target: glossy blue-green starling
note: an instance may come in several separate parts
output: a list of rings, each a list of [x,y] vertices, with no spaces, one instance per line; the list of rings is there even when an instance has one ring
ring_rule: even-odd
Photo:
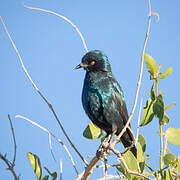
[[[107,136],[116,134],[117,136],[121,132],[126,123],[128,119],[128,114],[124,98],[123,92],[120,86],[115,78],[112,73],[110,64],[106,55],[102,51],[94,50],[89,52],[83,56],[82,61],[75,69],[84,68],[86,72],[82,94],[82,101],[83,107],[86,113],[92,122],[101,129],[107,133]],[[136,156],[137,152],[134,143],[135,138],[134,137],[131,130],[129,130],[130,124],[121,138],[121,141],[125,147],[131,147],[131,152]]]

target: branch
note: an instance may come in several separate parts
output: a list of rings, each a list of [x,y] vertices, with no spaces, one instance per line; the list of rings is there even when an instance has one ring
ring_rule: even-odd
[[[58,137],[53,134],[48,130],[37,123],[25,117],[20,115],[16,115],[15,118],[20,118],[25,120],[29,122],[38,127],[47,133],[48,133],[48,136],[51,137],[51,136],[55,138],[63,147],[67,153],[71,161],[77,175],[78,175],[78,172],[73,159],[68,149],[65,145]]]
[[[145,178],[146,179],[150,180],[152,179],[147,176],[143,174],[130,170],[129,170],[127,165],[121,154],[118,150],[115,149],[110,147],[110,149],[117,157],[120,163],[122,163],[125,168],[126,172],[130,174],[135,175],[139,177]]]
[[[140,124],[139,126],[140,122],[140,119],[141,115],[142,105],[143,99],[141,99],[139,111],[138,118],[137,130],[136,135],[135,145],[137,145],[139,134],[139,128]]]
[[[7,158],[0,153],[0,159],[1,159],[5,162],[8,167],[8,170],[10,170],[14,177],[14,180],[19,180],[19,179],[16,174],[13,167],[14,167],[12,163],[11,165],[11,163],[8,159],[7,161]]]
[[[8,118],[10,123],[12,135],[13,135],[14,149],[14,156],[12,164],[13,168],[15,166],[16,154],[16,147],[17,149],[16,142],[15,135],[12,123],[11,119],[9,114],[8,113]]]
[[[107,176],[96,180],[103,180],[116,179],[124,179],[126,178],[122,175],[123,176],[118,175],[114,176],[116,175],[105,175]]]
[[[121,137],[124,133],[129,125],[130,122],[134,113],[137,103],[138,96],[141,83],[142,76],[143,70],[144,55],[147,43],[148,38],[149,36],[150,26],[152,13],[151,12],[151,7],[150,0],[148,0],[148,1],[149,17],[147,30],[145,39],[144,43],[141,57],[141,61],[140,70],[139,77],[137,85],[136,93],[133,107],[128,120],[126,124],[121,132],[112,144],[113,144],[113,147],[117,142],[117,140],[121,138]]]
[[[83,175],[83,176],[82,180],[86,180],[89,179],[90,174],[92,173],[93,169],[96,165],[100,158],[99,159],[96,155],[90,162],[88,166],[87,166]]]
[[[48,106],[52,112],[60,127],[65,136],[73,148],[85,164],[89,164],[87,162],[80,153],[74,145],[67,134],[61,123],[52,106],[43,95],[35,84],[32,79],[28,73],[26,68],[25,67],[21,57],[11,37],[4,23],[2,18],[1,17],[0,15],[0,19],[9,38],[13,46],[13,47],[17,54],[23,70],[25,73],[27,77],[35,89],[38,93]]]
[[[60,158],[60,180],[62,180],[62,160]]]
[[[8,166],[8,170],[10,170],[14,177],[14,180],[19,180],[19,179],[16,174],[14,170],[15,163],[16,159],[16,147],[17,149],[16,144],[15,135],[11,119],[9,114],[8,113],[8,118],[10,123],[12,135],[13,135],[14,149],[14,157],[12,163],[6,158],[6,155],[2,155],[0,152],[0,159],[2,159],[6,164]]]
[[[117,164],[113,164],[111,165],[107,164],[107,166],[106,164],[107,168],[110,167],[119,167],[121,165]],[[104,168],[105,166],[106,165],[96,165],[95,169],[96,168]]]
[[[82,34],[75,24],[73,24],[71,20],[70,20],[64,16],[60,14],[56,13],[52,11],[47,10],[39,8],[32,7],[30,6],[24,5],[24,7],[29,9],[41,11],[49,13],[57,16],[63,19],[72,25],[75,30],[76,30],[82,41],[84,46],[84,48],[87,54],[88,51],[84,38]]]

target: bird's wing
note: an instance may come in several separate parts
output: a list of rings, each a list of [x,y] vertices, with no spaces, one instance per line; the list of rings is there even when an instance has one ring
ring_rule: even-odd
[[[86,113],[93,123],[99,127],[107,132],[111,132],[111,124],[107,122],[105,116],[104,117],[104,112],[103,101],[104,97],[100,89],[92,87],[86,86],[85,87],[83,90],[82,99],[82,103]]]
[[[112,82],[112,101],[111,103],[115,105],[122,118],[123,122],[124,126],[125,125],[128,119],[128,114],[126,104],[125,104],[123,92],[120,86],[116,80],[114,79],[110,82]]]
[[[120,132],[126,124],[128,120],[128,114],[126,106],[124,99],[123,93],[121,88],[117,81],[114,78],[112,82],[113,87],[112,100],[112,104],[116,104],[115,105],[119,112],[123,122],[123,126],[122,128],[120,123],[120,128],[118,130],[117,134],[121,133]],[[133,134],[131,130],[129,129],[127,129],[125,134],[123,135],[121,139],[125,147],[128,147],[129,145],[129,140],[132,141],[136,140],[135,139]],[[130,123],[129,126],[130,128]]]

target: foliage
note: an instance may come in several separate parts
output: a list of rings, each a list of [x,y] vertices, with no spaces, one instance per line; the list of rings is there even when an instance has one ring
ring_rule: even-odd
[[[46,175],[42,178],[41,179],[42,175],[42,169],[39,157],[36,155],[30,152],[29,153],[28,151],[27,156],[34,170],[34,174],[35,173],[38,180],[48,180],[49,178],[49,177],[50,174],[52,180],[56,180],[57,178],[57,173],[55,172],[51,173],[45,166],[45,170],[48,172],[49,175],[47,175]]]

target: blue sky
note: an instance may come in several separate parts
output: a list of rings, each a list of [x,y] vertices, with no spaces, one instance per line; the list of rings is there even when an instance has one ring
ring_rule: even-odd
[[[41,91],[53,106],[57,114],[67,133],[84,157],[89,161],[88,156],[93,157],[101,140],[88,140],[83,137],[82,133],[89,121],[81,105],[81,94],[85,71],[81,70],[75,72],[73,69],[80,61],[85,52],[80,39],[75,30],[65,21],[53,15],[24,8],[22,3],[35,7],[47,9],[61,14],[69,18],[78,26],[86,41],[89,50],[99,49],[105,52],[109,58],[113,72],[123,89],[129,113],[132,108],[134,100],[140,65],[141,54],[148,22],[148,11],[147,0],[133,1],[106,1],[98,0],[87,1],[77,0],[78,1],[57,0],[51,1],[45,0],[13,1],[7,0],[0,2],[0,13],[6,24],[10,34],[16,45],[23,59],[25,65],[36,84]],[[27,117],[50,130],[60,138],[69,148],[73,156],[79,172],[84,170],[83,163],[70,146],[53,116],[47,106],[42,100],[25,76],[14,50],[1,24],[0,29],[1,68],[0,73],[1,84],[0,103],[1,110],[0,117],[1,121],[0,132],[1,141],[0,152],[7,155],[10,160],[13,158],[13,143],[8,119],[6,115],[10,114],[13,122],[17,144],[17,156],[15,170],[17,174],[21,174],[21,179],[36,179],[26,156],[27,151],[37,154],[41,158],[42,167],[46,166],[50,170],[59,172],[59,159],[62,159],[63,165],[63,175],[65,179],[74,179],[76,175],[70,161],[67,156],[63,148],[54,139],[52,143],[55,156],[56,162],[52,158],[49,147],[47,134],[38,128],[21,119],[15,119],[15,115],[19,114]],[[180,73],[179,69],[180,65],[179,59],[180,25],[180,2],[177,0],[172,1],[152,0],[151,3],[153,12],[158,12],[160,16],[160,20],[158,23],[156,17],[152,17],[151,29],[146,51],[149,54],[154,57],[158,64],[162,64],[162,71],[165,71],[170,65],[173,69],[173,73],[165,79],[160,81],[159,88],[163,92],[164,100],[166,105],[176,102],[178,104],[167,112],[170,118],[170,123],[164,129],[171,127],[180,128],[179,117],[180,100],[179,95],[180,88],[179,81]],[[144,135],[147,141],[147,152],[153,160],[149,163],[155,170],[159,165],[159,137],[157,133],[158,129],[158,122],[155,118],[152,123],[145,127],[140,128],[140,132]],[[148,93],[153,83],[149,79],[149,75],[145,67],[144,68],[142,81],[137,108],[131,123],[134,133],[136,133],[137,122],[140,100],[143,96],[143,105],[148,97]],[[4,162],[0,161],[0,173],[1,179],[12,179],[10,172],[6,171]],[[95,170],[92,179],[94,179],[102,177],[102,170]],[[179,150],[179,146],[169,145],[170,150],[177,155]],[[118,145],[119,150],[123,150],[122,146]]]

